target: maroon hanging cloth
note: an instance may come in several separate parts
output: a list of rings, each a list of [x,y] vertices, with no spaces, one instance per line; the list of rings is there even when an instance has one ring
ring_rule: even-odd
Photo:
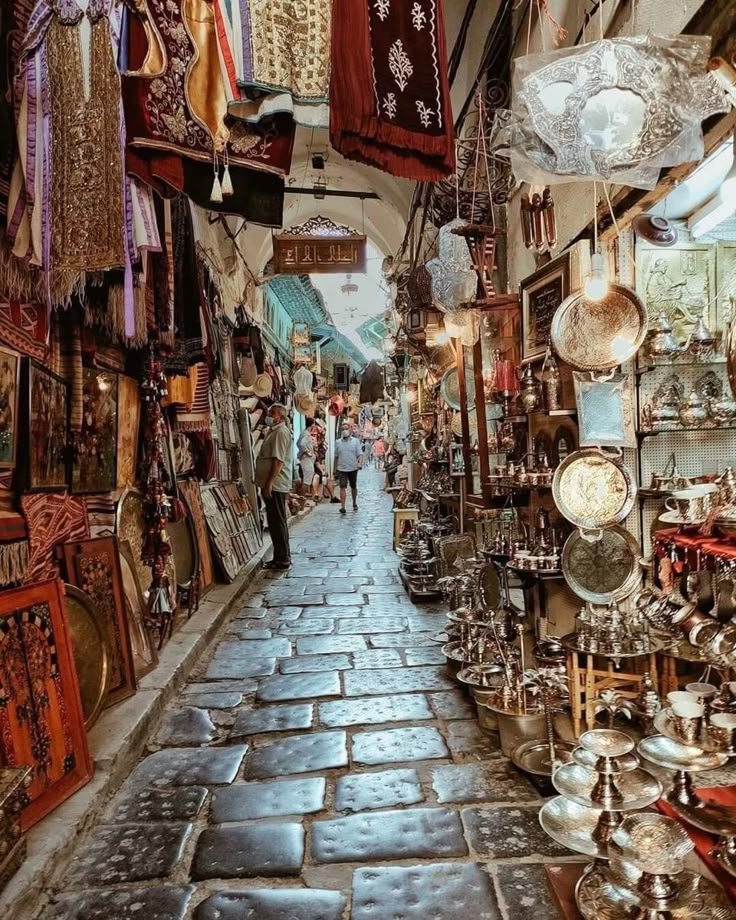
[[[394,175],[418,181],[436,181],[453,173],[455,168],[454,129],[448,80],[442,0],[361,0],[339,0],[333,4],[330,103],[330,137],[332,145],[347,158],[367,163]]]

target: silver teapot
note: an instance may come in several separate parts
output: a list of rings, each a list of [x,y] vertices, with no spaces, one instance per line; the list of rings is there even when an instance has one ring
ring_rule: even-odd
[[[540,385],[534,373],[534,370],[531,364],[526,364],[520,378],[520,388],[518,398],[520,405],[525,413],[530,413],[535,411],[540,405],[541,399]]]
[[[725,397],[718,400],[710,400],[708,404],[709,413],[714,421],[723,424],[731,422],[736,416],[736,401]]]
[[[716,341],[715,337],[708,327],[702,314],[698,318],[689,338],[687,347],[690,352],[697,357],[706,356],[712,351]]]
[[[708,416],[708,412],[704,402],[697,392],[693,391],[685,402],[681,405],[679,414],[682,424],[687,427],[697,427],[703,424],[706,420]]]
[[[666,313],[662,310],[656,318],[649,332],[648,345],[648,350],[651,357],[672,357],[682,352],[682,345],[674,335],[672,325]]]

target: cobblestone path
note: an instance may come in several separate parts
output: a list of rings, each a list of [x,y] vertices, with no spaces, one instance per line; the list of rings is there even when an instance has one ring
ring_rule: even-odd
[[[443,628],[444,606],[414,607],[397,578],[397,557],[391,552],[391,500],[381,492],[378,473],[361,473],[360,510],[340,516],[336,505],[320,504],[292,533],[294,564],[289,573],[261,574],[210,654],[169,708],[145,758],[135,768],[94,827],[80,841],[42,920],[403,920],[550,920],[558,916],[546,893],[543,862],[571,856],[545,836],[538,824],[539,795],[501,754],[496,740],[480,733],[471,702],[445,670],[443,656],[430,636]]]

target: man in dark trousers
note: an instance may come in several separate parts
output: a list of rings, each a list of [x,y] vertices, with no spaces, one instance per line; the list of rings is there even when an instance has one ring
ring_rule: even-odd
[[[287,410],[285,406],[279,403],[275,403],[269,408],[266,423],[269,427],[256,466],[256,484],[260,487],[265,504],[267,521],[273,547],[273,559],[263,566],[267,569],[286,570],[291,566],[289,535],[287,513],[287,498],[292,486],[293,456],[293,435],[286,422]]]
[[[346,514],[345,503],[348,483],[350,485],[354,511],[358,511],[357,500],[357,476],[363,462],[363,452],[361,442],[351,434],[351,427],[348,420],[342,420],[341,436],[336,442],[335,447],[334,478],[338,479],[340,488],[341,514]]]

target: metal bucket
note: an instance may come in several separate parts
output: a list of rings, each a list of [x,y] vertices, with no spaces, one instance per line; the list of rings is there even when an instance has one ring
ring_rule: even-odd
[[[497,717],[501,748],[504,755],[510,757],[517,746],[523,742],[546,737],[545,720],[543,713],[526,714],[513,714],[497,712]]]
[[[497,690],[485,690],[477,688],[473,690],[473,696],[475,700],[479,724],[482,731],[487,732],[498,733],[499,729],[497,716],[495,711],[490,709],[485,703],[489,696],[497,694]]]

